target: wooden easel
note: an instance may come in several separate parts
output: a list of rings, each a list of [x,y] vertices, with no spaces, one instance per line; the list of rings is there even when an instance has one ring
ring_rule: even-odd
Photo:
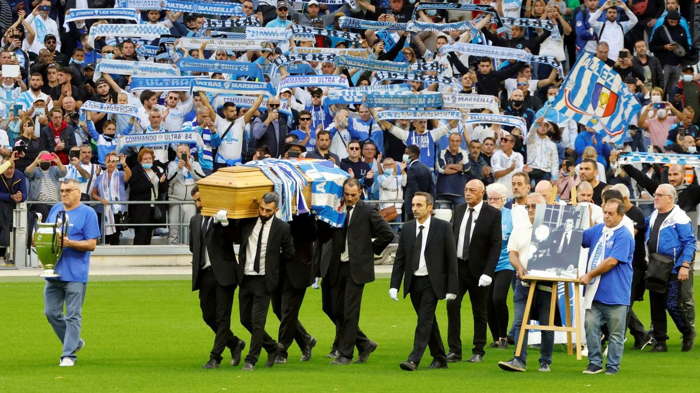
[[[576,360],[582,359],[581,351],[583,334],[582,329],[580,295],[580,281],[576,278],[550,278],[530,276],[526,276],[521,279],[529,282],[529,290],[523,317],[523,322],[519,334],[518,343],[516,347],[515,356],[520,356],[523,341],[527,330],[563,331],[567,333],[567,354],[573,355],[572,340],[572,333],[576,333]],[[552,282],[551,286],[552,290],[551,294],[549,319],[546,325],[540,320],[541,325],[530,324],[530,319],[529,317],[535,293],[536,286],[541,281]],[[567,326],[554,326],[558,288],[559,281],[565,283],[564,288],[564,292],[567,306],[565,309],[565,322]],[[565,284],[570,282],[574,284],[574,327],[572,324],[571,312],[569,307],[571,296],[569,286]]]

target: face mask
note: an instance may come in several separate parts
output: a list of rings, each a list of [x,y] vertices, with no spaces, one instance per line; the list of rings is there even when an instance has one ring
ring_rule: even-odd
[[[651,98],[651,102],[653,103],[657,103],[661,102],[661,96],[656,95],[652,95]]]
[[[82,65],[84,64],[84,61],[78,61],[72,58],[71,57],[70,62],[71,64],[75,64]]]
[[[51,167],[51,163],[49,162],[41,162],[40,164],[40,168],[45,171],[49,169]]]
[[[518,100],[511,100],[511,106],[513,106],[515,108],[520,108],[522,106],[523,102],[524,101]]]
[[[410,156],[407,154],[403,154],[402,159],[403,162],[405,163],[409,163],[410,161]]]
[[[437,10],[426,10],[425,13],[430,16],[434,16],[437,15]]]
[[[113,59],[114,55],[113,53],[108,53],[103,55],[102,54],[102,58],[107,59]]]
[[[153,164],[151,163],[143,163],[142,166],[145,169],[151,169]]]
[[[694,154],[695,154],[697,150],[696,146],[689,146],[688,148],[688,152]]]
[[[693,79],[693,75],[691,74],[683,74],[682,76],[682,80],[685,82],[691,82]]]
[[[547,102],[553,102],[556,96],[548,96],[547,100],[549,101]]]
[[[667,116],[667,112],[666,109],[659,109],[657,112],[657,117],[661,119],[665,118]]]

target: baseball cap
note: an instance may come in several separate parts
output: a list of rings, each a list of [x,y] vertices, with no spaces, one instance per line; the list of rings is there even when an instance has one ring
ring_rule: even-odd
[[[287,2],[283,1],[278,1],[277,5],[277,9],[284,8],[290,9],[289,8],[289,6]]]
[[[678,11],[674,10],[670,11],[669,11],[666,17],[667,19],[676,20],[680,20],[681,16]]]
[[[52,34],[46,34],[44,38],[44,44],[47,40],[51,39],[56,40],[56,36]]]
[[[287,92],[292,93],[292,90],[289,88],[284,88],[280,90],[280,94]]]
[[[307,3],[307,7],[312,5],[316,5],[319,6],[319,2],[316,0],[312,0]]]
[[[51,161],[53,160],[53,156],[49,153],[44,153],[39,156],[39,159],[42,161]]]

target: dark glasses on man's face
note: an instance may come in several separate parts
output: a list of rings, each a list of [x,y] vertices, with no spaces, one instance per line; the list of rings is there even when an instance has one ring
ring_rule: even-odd
[[[301,121],[309,121],[312,119],[310,118],[300,118]]]
[[[271,108],[277,108],[281,105],[279,104],[269,104],[268,106]]]
[[[360,148],[358,147],[350,147],[347,149],[352,150],[360,150]]]

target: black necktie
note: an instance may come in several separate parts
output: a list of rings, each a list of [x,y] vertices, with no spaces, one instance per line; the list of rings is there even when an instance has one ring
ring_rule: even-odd
[[[260,269],[261,246],[262,244],[263,233],[265,222],[261,220],[261,225],[257,241],[256,252],[255,254],[253,268],[256,273],[259,273]]]
[[[463,248],[462,256],[465,261],[468,260],[470,240],[470,235],[471,231],[473,214],[474,210],[473,208],[469,208],[469,214],[464,235]]]
[[[423,231],[424,227],[423,225],[420,225],[418,234],[417,234],[414,246],[414,267],[413,272],[417,271],[420,265],[420,261],[422,246]]]
[[[353,206],[347,206],[346,209],[346,216],[345,218],[343,230],[344,230],[343,236],[344,240],[342,248],[342,252],[345,252],[347,243],[348,230],[350,217],[351,212],[353,208]]]

